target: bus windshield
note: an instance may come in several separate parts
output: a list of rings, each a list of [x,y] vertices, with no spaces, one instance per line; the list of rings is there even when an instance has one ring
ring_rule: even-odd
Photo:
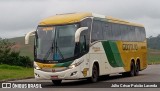
[[[78,28],[78,25],[76,24],[72,24],[70,25],[55,26],[47,27],[38,27],[37,32],[35,45],[36,49],[35,48],[36,55],[36,59],[38,60],[42,60],[57,61],[55,62],[60,61],[65,61],[65,59],[71,58],[75,56],[75,33]]]

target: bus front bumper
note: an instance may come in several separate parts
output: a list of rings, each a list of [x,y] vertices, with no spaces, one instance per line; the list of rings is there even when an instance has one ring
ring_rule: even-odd
[[[83,73],[84,72],[80,71],[80,67],[79,66],[71,69],[67,69],[63,71],[57,72],[47,72],[35,69],[34,68],[34,73],[35,79],[40,80],[45,80],[43,79],[48,80],[54,80],[63,79],[61,80],[65,79],[63,80],[68,79],[75,79],[84,78]]]

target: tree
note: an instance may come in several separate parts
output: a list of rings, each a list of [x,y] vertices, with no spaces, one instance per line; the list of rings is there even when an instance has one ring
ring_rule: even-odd
[[[160,49],[160,33],[158,36],[154,37],[150,36],[147,40],[147,42],[148,48],[155,49]]]
[[[4,39],[0,38],[0,64],[5,64],[14,65],[28,67],[32,67],[32,62],[30,58],[26,56],[20,56],[20,52],[19,51],[17,52],[13,50],[12,51],[12,47],[16,44],[14,43],[9,42],[7,39]]]
[[[4,63],[5,59],[7,59],[11,51],[11,47],[15,44],[14,43],[10,43],[7,39],[4,39],[0,38],[0,64]]]

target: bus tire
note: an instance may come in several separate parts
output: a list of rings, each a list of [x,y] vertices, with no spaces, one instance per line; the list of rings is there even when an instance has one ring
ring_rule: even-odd
[[[137,61],[135,68],[135,76],[138,76],[139,74],[140,67],[140,63]]]
[[[122,73],[122,76],[127,77],[131,77],[135,75],[135,65],[133,61],[131,61],[130,70],[131,71]]]
[[[89,78],[87,79],[91,82],[94,83],[98,81],[99,73],[98,67],[94,64],[92,68],[92,76]]]
[[[131,62],[131,66],[130,69],[129,76],[132,77],[135,75],[135,64],[132,60]]]
[[[52,80],[52,83],[56,86],[57,86],[61,85],[62,81],[63,80]]]

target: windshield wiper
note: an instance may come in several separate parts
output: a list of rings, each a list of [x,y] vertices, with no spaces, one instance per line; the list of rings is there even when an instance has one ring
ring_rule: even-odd
[[[55,55],[55,51],[52,50],[57,50],[63,60],[64,58],[58,46],[57,45],[57,41],[55,44],[55,40],[53,40],[52,45],[48,51],[47,52],[43,59],[43,60],[47,60],[47,59],[50,55],[52,52],[54,56]],[[57,49],[54,49],[55,48]],[[54,59],[54,58],[53,57],[53,59]]]
[[[54,46],[53,45],[54,42],[52,42],[52,45],[45,55],[43,59],[43,60],[47,60],[47,58],[51,55],[49,54],[53,53]]]
[[[57,42],[56,44],[56,48],[58,51],[62,59],[64,59],[64,58],[58,46],[57,47]]]

